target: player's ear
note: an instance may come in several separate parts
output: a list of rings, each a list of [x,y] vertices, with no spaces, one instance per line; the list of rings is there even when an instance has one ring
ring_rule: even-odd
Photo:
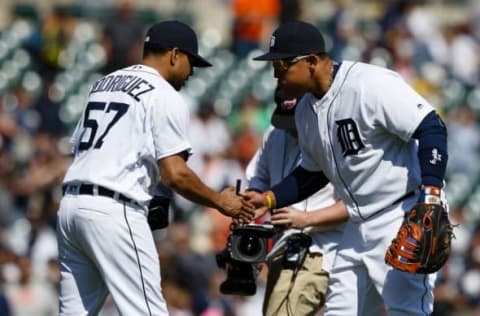
[[[308,67],[310,73],[313,74],[315,70],[316,67],[320,61],[320,60],[317,55],[311,54],[306,58],[306,60]]]
[[[169,51],[170,56],[170,63],[173,67],[177,62],[179,54],[179,52],[178,48],[174,48]]]
[[[307,63],[311,64],[315,64],[314,65],[318,63],[318,56],[314,55],[315,54],[310,54],[306,59]]]
[[[317,65],[319,62],[319,60],[317,56],[313,54],[311,54],[306,60],[306,61],[308,65],[308,70],[310,74],[310,76],[313,76],[315,72],[315,69]]]

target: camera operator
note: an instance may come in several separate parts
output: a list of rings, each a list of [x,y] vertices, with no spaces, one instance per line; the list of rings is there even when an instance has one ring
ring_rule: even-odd
[[[331,184],[324,188],[305,200],[285,208],[273,210],[271,216],[272,224],[286,228],[274,236],[274,244],[267,258],[267,263],[269,268],[263,308],[263,315],[314,315],[324,306],[329,276],[329,271],[334,259],[337,245],[343,233],[343,222],[347,220],[348,215],[344,204],[337,197]],[[265,133],[262,146],[258,149],[247,168],[248,189],[262,192],[279,182],[299,165],[301,158],[294,118],[296,99],[286,97],[277,86],[275,93],[276,110],[272,116],[272,127]]]

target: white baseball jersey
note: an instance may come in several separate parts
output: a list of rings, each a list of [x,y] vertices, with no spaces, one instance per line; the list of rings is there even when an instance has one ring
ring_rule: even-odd
[[[344,61],[339,69],[331,87],[322,98],[318,99],[311,94],[307,94],[298,105],[295,116],[303,156],[302,165],[306,170],[317,171],[322,170],[334,185],[341,198],[347,205],[350,217],[354,220],[363,220],[382,210],[410,192],[418,188],[420,184],[421,176],[417,153],[417,143],[411,136],[422,120],[433,108],[426,100],[414,92],[398,74],[387,69],[367,64]]]
[[[179,94],[155,69],[142,65],[136,65],[113,72],[94,83],[87,99],[84,112],[72,138],[74,146],[74,159],[65,177],[66,191],[61,201],[58,216],[57,234],[59,243],[60,273],[60,315],[97,315],[106,297],[110,293],[121,315],[168,315],[166,303],[161,290],[160,263],[150,228],[147,221],[147,203],[158,188],[159,173],[157,163],[159,159],[185,151],[189,152],[191,147],[187,137],[187,127],[189,119],[188,107]],[[81,192],[79,184],[90,188],[101,186],[126,196],[140,203],[134,203],[101,194]]]
[[[278,183],[287,176],[300,164],[301,158],[301,154],[297,139],[293,137],[284,130],[272,127],[270,127],[264,135],[262,146],[257,151],[248,166],[246,171],[249,184],[249,188],[254,188],[263,191]],[[319,252],[323,254],[323,269],[329,271],[334,259],[336,248],[343,232],[343,224],[336,225],[317,231],[315,227],[308,227],[303,231],[310,235],[314,241],[310,249],[311,252]],[[307,212],[330,206],[337,202],[338,198],[335,193],[332,185],[328,184],[327,186],[306,199],[289,206],[293,209]],[[278,244],[293,233],[298,232],[298,230],[290,229],[284,232],[275,242]]]
[[[433,307],[433,286],[436,274],[425,275],[403,272],[394,269],[384,262],[385,251],[395,236],[403,220],[405,212],[410,211],[418,196],[401,199],[407,194],[417,189],[421,182],[421,174],[417,153],[418,143],[410,137],[426,115],[433,110],[427,101],[413,91],[398,74],[390,70],[367,64],[344,61],[339,68],[330,88],[321,100],[308,93],[297,106],[296,121],[302,153],[302,166],[308,170],[324,172],[334,185],[336,191],[347,205],[351,220],[347,222],[333,265],[326,305],[325,316],[378,315],[384,303],[389,315],[430,315]]]
[[[112,73],[98,80],[93,86],[88,97],[85,111],[72,136],[75,158],[65,177],[64,183],[77,182],[97,184],[118,192],[141,203],[146,203],[151,197],[150,192],[159,179],[157,160],[183,151],[191,151],[191,146],[188,140],[187,126],[189,121],[189,109],[179,93],[152,68],[144,65],[135,65]]]

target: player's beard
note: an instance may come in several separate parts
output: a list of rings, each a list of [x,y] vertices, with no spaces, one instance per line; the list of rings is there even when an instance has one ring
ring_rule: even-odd
[[[176,91],[180,91],[181,89],[184,85],[186,81],[186,80],[178,78],[172,78],[169,82]]]
[[[180,91],[181,89],[185,84],[189,76],[189,75],[184,72],[179,71],[175,71],[169,76],[167,80],[172,87],[177,91]]]

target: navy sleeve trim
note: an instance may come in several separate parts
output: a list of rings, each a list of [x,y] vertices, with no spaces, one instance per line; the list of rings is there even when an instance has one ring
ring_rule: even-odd
[[[330,182],[323,172],[315,172],[309,171],[300,166],[298,166],[290,175],[285,178],[278,184],[272,187],[271,190],[275,195],[276,203],[276,208],[284,207],[303,200],[310,196]]]
[[[419,140],[418,156],[420,164],[422,179],[422,185],[433,185],[439,187],[443,187],[443,181],[445,174],[446,167],[448,159],[447,146],[447,131],[444,123],[435,111],[432,111],[425,117],[417,128],[412,137]]]

